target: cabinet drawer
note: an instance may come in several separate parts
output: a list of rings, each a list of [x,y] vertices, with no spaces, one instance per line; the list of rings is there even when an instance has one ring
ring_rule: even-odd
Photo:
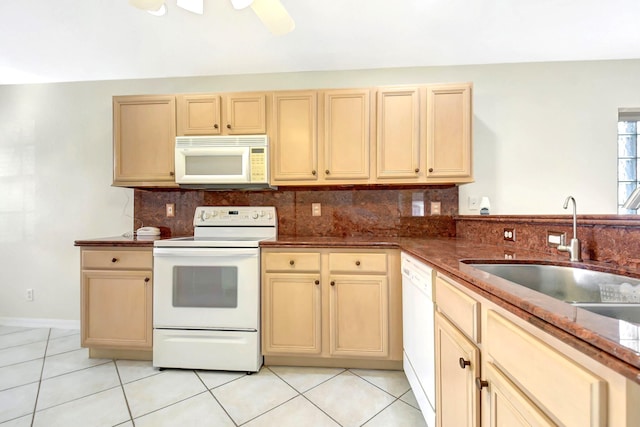
[[[82,250],[82,269],[151,269],[153,266],[153,256],[151,250]]]
[[[565,356],[494,311],[490,309],[487,314],[487,327],[486,348],[495,365],[526,394],[531,398],[558,424],[568,426],[597,426],[606,425],[606,386],[606,382],[572,361]]]
[[[350,273],[387,274],[387,253],[329,253],[329,269],[331,273],[341,272]]]
[[[435,298],[438,309],[458,327],[463,333],[476,342],[480,342],[480,326],[479,321],[480,303],[474,299],[458,289],[438,275],[436,278],[435,289]]]
[[[320,253],[310,252],[293,252],[289,253],[263,253],[263,260],[265,271],[310,271],[315,272],[320,270]]]

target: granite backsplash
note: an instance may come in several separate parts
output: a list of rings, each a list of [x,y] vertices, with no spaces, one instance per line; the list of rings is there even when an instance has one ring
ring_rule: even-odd
[[[548,232],[565,233],[567,242],[573,237],[573,224],[571,215],[543,215],[527,216],[492,215],[488,216],[456,216],[456,237],[464,239],[470,239],[475,242],[504,247],[505,257],[518,258],[518,250],[530,250],[552,254],[565,261],[569,259],[569,253],[557,251],[556,246],[547,243]],[[581,241],[582,259],[596,261],[634,269],[640,268],[640,216],[630,215],[578,215],[577,220],[577,237]],[[515,229],[515,241],[504,241],[504,228]]]
[[[341,237],[358,236],[391,237],[455,237],[504,248],[505,256],[518,258],[518,249],[556,254],[559,260],[567,260],[569,255],[557,251],[555,247],[547,243],[547,232],[565,233],[569,240],[572,235],[572,217],[568,215],[518,215],[458,216],[458,186],[394,187],[360,186],[356,187],[322,187],[318,188],[292,187],[260,191],[215,191],[172,189],[134,189],[135,226],[150,225],[161,227],[164,236],[185,236],[193,234],[193,215],[197,206],[216,205],[237,206],[275,206],[278,212],[279,232],[280,236],[332,236]],[[582,258],[635,269],[640,268],[640,216],[596,215],[579,215],[578,220],[578,237],[582,243]],[[515,242],[505,241],[503,237],[505,227],[515,229]],[[165,217],[165,206],[168,202],[175,204],[175,217]],[[441,202],[441,215],[431,215],[430,208],[431,202]],[[311,203],[321,203],[321,217],[312,217]]]
[[[230,206],[275,206],[278,212],[279,234],[290,236],[329,236],[450,237],[455,236],[455,223],[453,218],[458,212],[458,186],[394,187],[361,186],[356,187],[323,187],[319,188],[291,187],[260,191],[217,191],[170,189],[135,189],[134,202],[135,227],[150,225],[161,227],[164,236],[183,236],[193,234],[193,215],[197,206],[217,205]],[[165,217],[165,204],[175,203],[175,217]],[[440,215],[430,215],[431,202],[440,202]],[[321,216],[313,217],[311,203],[321,203]]]

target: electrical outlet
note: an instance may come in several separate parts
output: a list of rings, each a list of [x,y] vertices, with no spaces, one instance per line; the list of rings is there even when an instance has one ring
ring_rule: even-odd
[[[312,203],[312,216],[321,216],[321,203]]]
[[[479,202],[478,197],[469,196],[468,201],[468,209],[471,210],[478,210],[479,208]]]
[[[504,228],[503,237],[505,242],[506,241],[516,242],[516,237],[515,228]]]
[[[430,209],[431,215],[440,215],[441,213],[441,202],[431,202],[430,205]]]
[[[33,293],[33,289],[29,288],[30,289],[26,289],[26,300],[29,301],[33,301],[34,297]]]
[[[175,204],[171,203],[172,204],[166,204],[166,217],[174,217],[175,215]]]

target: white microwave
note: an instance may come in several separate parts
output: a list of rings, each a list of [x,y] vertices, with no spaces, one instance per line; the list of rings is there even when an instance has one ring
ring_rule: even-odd
[[[183,185],[206,186],[235,186],[240,187],[267,186],[269,182],[268,139],[267,135],[249,135],[245,136],[206,136],[176,137],[175,156],[175,179],[177,184]]]

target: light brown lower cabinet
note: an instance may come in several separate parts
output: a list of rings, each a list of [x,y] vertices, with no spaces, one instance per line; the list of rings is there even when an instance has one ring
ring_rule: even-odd
[[[81,346],[90,348],[90,357],[122,357],[138,359],[151,359],[152,343],[152,301],[153,297],[152,252],[150,248],[146,249],[83,247],[81,251]]]
[[[640,385],[618,373],[519,317],[474,292],[468,287],[438,272],[435,285],[436,315],[436,415],[438,426],[586,426],[640,426]]]
[[[379,367],[400,370],[402,361],[401,294],[399,274],[399,252],[382,250],[333,251],[328,249],[300,250],[262,249],[262,345],[266,364],[289,364],[315,366]]]

